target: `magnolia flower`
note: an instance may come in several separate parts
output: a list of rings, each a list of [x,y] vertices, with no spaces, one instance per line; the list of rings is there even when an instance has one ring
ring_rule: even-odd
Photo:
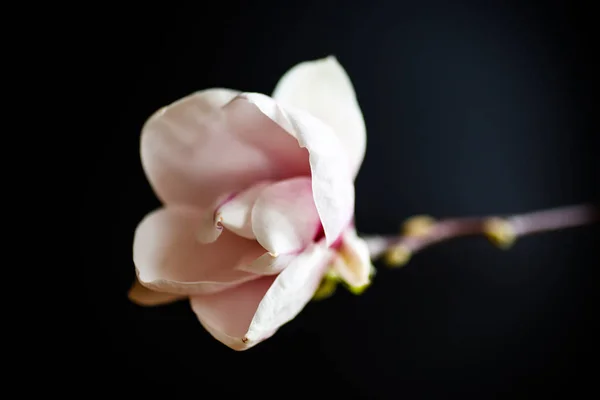
[[[346,73],[334,57],[298,64],[280,79],[272,96],[218,88],[197,92],[157,111],[144,125],[141,137],[141,159],[147,178],[164,206],[148,214],[136,228],[133,251],[137,280],[129,294],[131,300],[141,305],[155,305],[188,298],[199,321],[216,339],[236,350],[244,350],[273,335],[281,326],[295,317],[310,300],[324,277],[332,272],[350,287],[359,288],[369,284],[372,267],[367,246],[354,229],[354,181],[363,160],[366,144],[365,125],[352,85]]]

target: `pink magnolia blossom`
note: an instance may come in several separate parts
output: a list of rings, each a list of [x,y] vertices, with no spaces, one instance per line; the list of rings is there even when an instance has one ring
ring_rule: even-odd
[[[281,78],[272,96],[218,88],[197,92],[157,111],[144,125],[141,137],[141,159],[147,178],[164,206],[148,214],[136,229],[133,250],[137,279],[129,295],[131,300],[142,305],[156,305],[187,298],[200,322],[216,339],[236,350],[244,350],[273,335],[281,326],[295,317],[311,299],[327,271],[333,271],[351,287],[362,287],[369,283],[372,266],[366,244],[357,235],[353,224],[354,204],[354,181],[364,157],[366,142],[365,125],[352,85],[345,71],[334,57],[297,64]]]

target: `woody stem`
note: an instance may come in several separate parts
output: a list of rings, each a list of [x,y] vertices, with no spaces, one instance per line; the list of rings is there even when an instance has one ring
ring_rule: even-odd
[[[427,217],[420,216],[407,220],[403,227],[403,234],[399,236],[373,236],[364,238],[368,244],[373,260],[385,255],[389,264],[396,265],[401,265],[407,262],[410,256],[430,246],[443,241],[465,236],[486,235],[492,242],[500,247],[509,247],[516,238],[540,232],[556,230],[592,224],[600,221],[600,206],[591,204],[582,204],[506,216],[496,216],[451,218],[435,221]]]

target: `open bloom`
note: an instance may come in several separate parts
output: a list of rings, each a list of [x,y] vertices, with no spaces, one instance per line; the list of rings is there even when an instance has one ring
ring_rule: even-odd
[[[353,224],[354,204],[354,180],[364,157],[366,141],[364,121],[349,77],[334,57],[297,64],[281,78],[272,96],[217,88],[197,92],[157,111],[144,125],[141,138],[141,160],[148,179],[164,206],[146,216],[140,223],[135,233],[133,256],[138,280],[130,292],[130,298],[138,304],[154,305],[187,298],[202,325],[217,339],[235,350],[244,350],[271,336],[281,326],[296,316],[313,296],[326,272],[333,271],[352,288],[368,285],[372,267],[367,246],[357,235]]]

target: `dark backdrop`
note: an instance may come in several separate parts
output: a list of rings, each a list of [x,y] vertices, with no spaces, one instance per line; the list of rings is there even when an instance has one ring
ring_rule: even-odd
[[[502,252],[480,238],[464,239],[430,248],[401,270],[381,268],[371,288],[358,298],[342,290],[325,302],[313,303],[269,340],[242,354],[228,349],[205,332],[185,302],[148,310],[129,303],[125,295],[135,275],[130,253],[134,229],[144,215],[160,205],[143,175],[138,150],[140,128],[153,111],[193,91],[216,86],[270,93],[281,74],[296,63],[333,54],[347,70],[355,86],[368,128],[367,154],[356,184],[358,230],[364,233],[394,233],[404,218],[419,213],[448,216],[520,212],[598,199],[597,93],[592,87],[593,59],[591,11],[574,3],[492,2],[369,1],[240,2],[214,3],[183,10],[164,2],[133,9],[98,9],[81,19],[90,34],[81,36],[81,48],[94,49],[79,84],[95,95],[93,127],[101,133],[81,136],[86,150],[84,217],[86,225],[84,291],[90,305],[78,318],[86,322],[80,348],[82,377],[94,382],[85,391],[169,390],[172,398],[214,398],[215,393],[263,398],[297,396],[363,398],[447,398],[452,394],[482,394],[490,398],[568,388],[570,394],[586,386],[597,356],[591,297],[597,283],[595,276],[598,228],[590,227],[524,238],[510,252]]]

